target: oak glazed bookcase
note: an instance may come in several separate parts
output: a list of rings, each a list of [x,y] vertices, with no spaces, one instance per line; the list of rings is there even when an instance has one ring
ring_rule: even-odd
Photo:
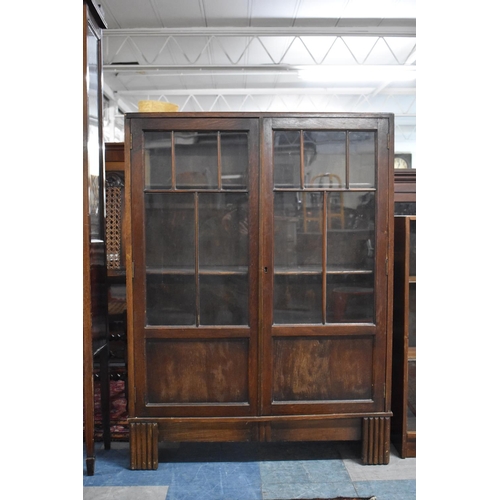
[[[393,151],[393,114],[257,113],[202,113],[130,113],[125,118],[125,181],[126,189],[125,238],[127,277],[130,461],[131,469],[156,469],[158,465],[158,441],[290,441],[359,440],[364,464],[389,463],[392,326]]]

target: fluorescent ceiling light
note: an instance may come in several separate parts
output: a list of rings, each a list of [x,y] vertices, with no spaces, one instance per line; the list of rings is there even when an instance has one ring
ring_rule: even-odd
[[[371,82],[402,81],[411,81],[416,79],[416,67],[408,65],[404,66],[388,65],[356,65],[339,66],[332,65],[330,66],[311,66],[298,68],[298,75],[300,79],[312,82],[333,82],[337,81],[350,82],[360,82],[367,81]]]

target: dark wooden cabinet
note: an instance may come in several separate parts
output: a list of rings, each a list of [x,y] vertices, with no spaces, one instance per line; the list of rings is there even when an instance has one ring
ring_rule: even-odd
[[[116,399],[109,400],[113,410],[110,415],[111,433],[111,439],[120,441],[128,439],[128,425],[126,419],[126,408],[123,404],[123,397],[126,398],[127,370],[127,346],[126,342],[127,334],[126,288],[125,267],[125,247],[123,237],[123,227],[125,206],[124,143],[105,143],[106,196],[106,234],[107,256],[108,302],[109,341],[109,360],[110,392]]]
[[[416,215],[416,169],[404,169],[400,170],[394,169],[394,203],[395,207],[394,211],[395,215]]]
[[[129,410],[131,469],[157,468],[157,441],[244,441],[359,440],[364,464],[385,464],[389,462],[392,331],[393,116],[389,114],[189,113],[136,113],[126,115],[125,165],[125,248],[127,275]]]
[[[394,413],[391,438],[402,458],[416,457],[416,216],[395,216],[394,253],[394,327],[393,382],[392,408]]]
[[[101,43],[102,29],[106,27],[101,11],[97,3],[91,0],[83,0],[83,56],[83,190],[83,364],[84,434],[86,446],[87,475],[93,475],[95,466],[94,439],[94,358],[99,358],[101,381],[101,395],[105,400],[109,389],[107,378],[108,342],[106,270],[106,254],[104,212],[104,160],[102,122],[102,72]],[[109,447],[109,434],[105,442]],[[105,422],[105,428],[109,428],[109,424]],[[109,414],[103,410],[103,415]]]

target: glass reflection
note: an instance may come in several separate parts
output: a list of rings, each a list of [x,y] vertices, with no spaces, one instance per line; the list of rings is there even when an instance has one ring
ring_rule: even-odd
[[[373,285],[375,234],[375,192],[309,192],[274,192],[274,323],[323,323],[322,293],[323,276],[326,272],[326,322],[374,322],[374,302]],[[326,269],[323,265],[324,252],[326,252]]]
[[[148,325],[194,325],[196,320],[195,316],[196,306],[195,279],[194,273],[176,273],[160,274],[146,274],[146,320]]]
[[[247,133],[241,132],[221,132],[220,136],[221,146],[221,167],[222,171],[221,175],[222,189],[246,189],[247,185],[248,167],[248,140]]]
[[[158,194],[145,194],[146,224],[145,228],[146,260],[146,269],[151,270],[157,270],[188,269],[194,273],[195,236],[194,194],[178,193]]]
[[[370,188],[375,187],[376,155],[375,132],[365,131],[357,131],[355,132],[349,132],[349,186],[355,188]]]
[[[248,324],[248,193],[200,193],[198,205],[199,221],[199,261],[200,283],[200,323],[206,325]]]
[[[276,131],[274,135],[274,186],[278,188],[301,188],[300,169],[300,131]]]
[[[239,275],[235,274],[219,275],[205,275],[201,272],[200,277],[200,324],[205,325],[248,325],[248,277],[247,273]]]
[[[173,193],[163,194],[145,194],[146,225],[145,230],[146,262],[146,320],[149,325],[195,325],[196,300],[195,273],[195,227],[194,194]]]
[[[208,131],[210,132],[174,132],[175,155],[176,185],[178,189],[213,188],[218,188],[218,161],[217,132]]]
[[[276,274],[274,280],[274,313],[273,320],[275,324],[293,324],[322,323],[322,278],[321,274]]]
[[[375,233],[375,192],[347,192],[342,195],[342,211],[338,210],[339,199],[330,202],[330,197],[338,197],[338,193],[328,193],[328,206],[334,205],[333,213],[328,222],[327,243],[327,322],[365,322],[374,323],[374,301],[373,284]]]
[[[311,196],[311,193],[287,192],[275,192],[274,211],[274,260],[276,272],[294,270],[295,272],[308,269],[312,271],[321,272],[322,258],[322,231],[321,214],[323,213],[321,193],[313,193],[318,195],[313,208],[307,210],[304,216],[304,199]]]
[[[246,270],[248,265],[248,195],[244,193],[200,193],[198,202],[199,224],[199,262],[200,270],[214,268],[223,269]]]
[[[321,189],[328,188],[344,188],[346,183],[345,179],[346,161],[346,132],[332,131],[304,131],[304,158],[305,180],[305,187]]]
[[[89,25],[87,37],[87,62],[88,66],[87,97],[87,114],[88,118],[87,141],[88,196],[88,204],[90,223],[90,239],[104,239],[104,229],[102,223],[102,215],[100,210],[101,204],[101,191],[103,188],[103,182],[102,163],[100,157],[101,150],[100,146],[99,117],[99,99],[98,40]]]
[[[145,131],[146,164],[145,189],[191,189],[202,190],[197,193],[145,193],[146,301],[146,320],[150,325],[209,325],[248,324],[248,192],[205,193],[202,189],[248,190],[248,132],[188,131]]]
[[[327,244],[327,270],[374,270],[375,224],[375,192],[346,192],[344,193],[327,193],[328,204],[327,215],[328,221]]]
[[[373,274],[330,274],[327,279],[327,323],[349,323],[353,322],[374,323],[374,309]]]
[[[145,150],[145,189],[168,189],[172,187],[172,155],[171,132],[157,131],[146,131],[144,134]]]

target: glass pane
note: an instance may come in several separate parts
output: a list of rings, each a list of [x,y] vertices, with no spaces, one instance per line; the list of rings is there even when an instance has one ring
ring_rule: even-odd
[[[331,271],[338,270],[374,270],[375,222],[375,192],[345,192],[343,193],[327,193],[327,213],[328,221],[327,244],[327,270]]]
[[[318,188],[330,188],[345,187],[346,151],[346,133],[333,131],[304,131],[304,155],[305,187]]]
[[[200,270],[213,269],[231,271],[246,271],[248,264],[248,195],[244,193],[199,193],[199,262]]]
[[[200,282],[200,323],[206,325],[248,324],[248,195],[244,193],[200,193],[198,202],[199,224],[199,260]]]
[[[218,188],[218,161],[217,138],[217,132],[174,132],[175,154],[176,186],[180,189],[213,188]]]
[[[300,216],[303,221],[302,227],[304,232],[309,234],[314,233],[323,232],[323,204],[324,194],[321,192],[304,192],[302,193],[297,193],[297,196],[300,201],[302,210]]]
[[[91,239],[103,239],[104,237],[102,224],[101,203],[102,176],[99,143],[100,139],[99,130],[99,88],[98,55],[99,48],[98,41],[91,28],[89,26],[87,38],[88,76],[87,101],[88,124],[87,151],[88,185],[90,229],[90,235]]]
[[[121,283],[117,283],[108,285],[108,312],[110,316],[121,315],[126,311],[126,285]]]
[[[322,273],[322,241],[323,193],[277,192],[274,196],[274,260],[275,272],[294,272],[305,271],[305,270]]]
[[[323,211],[323,193],[275,192],[274,206],[274,323],[288,324],[299,323],[322,323],[322,224],[321,220]],[[312,208],[306,212],[305,198],[318,195],[310,204]]]
[[[363,131],[357,132],[349,132],[349,183],[350,187],[357,188],[375,187],[376,153],[375,132]]]
[[[301,188],[300,175],[300,131],[276,131],[274,135],[274,186],[280,188]]]
[[[147,131],[144,133],[145,149],[145,185],[146,189],[168,189],[172,187],[172,155],[171,132],[159,131]]]
[[[394,205],[394,215],[416,215],[416,202],[395,202]]]
[[[273,320],[275,324],[293,324],[322,323],[322,274],[275,274],[274,281],[274,315]]]
[[[146,313],[147,323],[153,325],[169,325],[194,324],[196,308],[195,281],[195,229],[194,194],[168,193],[170,194],[145,194],[146,225],[145,229],[146,261]]]
[[[409,272],[410,276],[416,276],[416,220],[410,220],[410,253],[409,268]]]
[[[200,275],[200,324],[205,325],[248,325],[248,273],[240,274]]]
[[[145,229],[146,249],[146,267],[148,271],[161,271],[176,269],[188,270],[194,273],[195,238],[194,195],[180,193],[158,194],[145,194],[146,225]]]
[[[408,334],[409,336],[408,342],[409,348],[416,347],[416,283],[411,283],[409,287],[409,317]]]
[[[374,311],[373,274],[330,274],[327,278],[327,322],[332,323],[357,322],[370,323],[374,323]]]
[[[148,325],[195,325],[196,300],[195,283],[195,278],[194,274],[175,274],[171,273],[167,274],[150,274],[148,273],[146,277],[146,320]]]
[[[247,187],[248,165],[248,140],[247,133],[241,132],[221,132],[221,145],[222,187],[225,189],[244,189]]]

